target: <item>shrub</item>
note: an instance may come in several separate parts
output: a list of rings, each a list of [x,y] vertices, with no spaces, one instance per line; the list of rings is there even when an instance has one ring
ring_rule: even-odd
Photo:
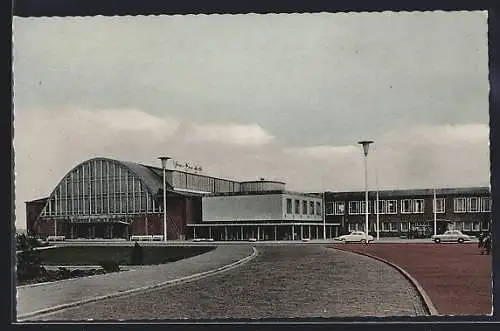
[[[107,260],[105,261],[100,261],[99,264],[103,269],[106,273],[112,272],[116,272],[120,271],[119,263],[115,261],[111,260]]]
[[[71,271],[68,269],[63,267],[59,267],[57,271],[57,279],[67,279],[71,278]]]
[[[29,237],[24,234],[16,235],[16,249],[22,251],[17,254],[16,273],[18,281],[23,281],[30,280],[35,278],[40,277],[45,270],[41,265],[42,261],[38,251],[34,250],[36,239]]]
[[[70,273],[71,278],[73,278],[82,277],[86,275],[86,272],[84,270],[78,269],[74,269],[76,270],[72,270]],[[90,271],[89,274],[92,274]]]
[[[136,241],[134,245],[132,248],[130,260],[130,264],[133,265],[141,265],[143,262],[144,254],[142,246],[140,246]]]

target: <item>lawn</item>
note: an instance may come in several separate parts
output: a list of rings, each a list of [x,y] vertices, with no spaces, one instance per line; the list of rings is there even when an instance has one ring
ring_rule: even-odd
[[[492,260],[490,255],[480,255],[476,244],[397,244],[382,243],[367,245],[358,244],[340,245],[334,245],[335,248],[373,255],[389,261],[403,268],[420,283],[441,315],[486,315],[491,314],[492,300]]]
[[[61,247],[39,251],[42,260],[42,264],[47,265],[99,265],[101,261],[115,261],[122,265],[129,265],[132,251],[132,247],[104,246],[79,246],[75,247]],[[151,265],[172,262],[187,258],[208,252],[216,247],[204,246],[182,246],[156,247],[144,246],[143,249],[143,265]]]

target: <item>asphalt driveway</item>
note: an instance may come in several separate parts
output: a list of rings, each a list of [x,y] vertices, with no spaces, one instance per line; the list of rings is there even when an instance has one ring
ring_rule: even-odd
[[[417,292],[405,277],[393,268],[379,261],[356,254],[315,245],[280,245],[278,246],[258,246],[259,256],[247,263],[229,271],[180,285],[136,293],[131,295],[97,301],[38,317],[37,320],[96,320],[197,319],[234,318],[244,319],[267,318],[374,316],[419,316],[428,314]]]

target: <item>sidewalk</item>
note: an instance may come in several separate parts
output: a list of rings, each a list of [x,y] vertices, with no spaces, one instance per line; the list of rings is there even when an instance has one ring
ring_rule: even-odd
[[[59,306],[126,291],[153,286],[180,278],[217,269],[253,255],[253,247],[249,246],[220,246],[210,252],[189,258],[162,265],[131,267],[129,271],[125,271],[88,277],[69,279],[56,282],[37,285],[30,285],[17,287],[17,315],[19,319],[26,315],[30,315],[36,312]]]
[[[334,245],[333,248],[372,255],[379,257],[395,264],[402,268],[418,281],[430,298],[440,315],[491,315],[492,299],[492,256],[480,255],[476,244],[434,244],[388,243],[381,245],[364,245],[360,244]]]

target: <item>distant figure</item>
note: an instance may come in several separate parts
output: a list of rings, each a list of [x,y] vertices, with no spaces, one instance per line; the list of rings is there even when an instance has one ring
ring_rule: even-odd
[[[484,241],[485,237],[485,234],[482,232],[481,232],[478,237],[479,242],[478,243],[478,247],[480,250],[483,246]]]
[[[490,255],[491,245],[491,235],[489,234],[487,234],[484,239],[482,244],[482,248],[481,252],[482,256],[483,254]]]

